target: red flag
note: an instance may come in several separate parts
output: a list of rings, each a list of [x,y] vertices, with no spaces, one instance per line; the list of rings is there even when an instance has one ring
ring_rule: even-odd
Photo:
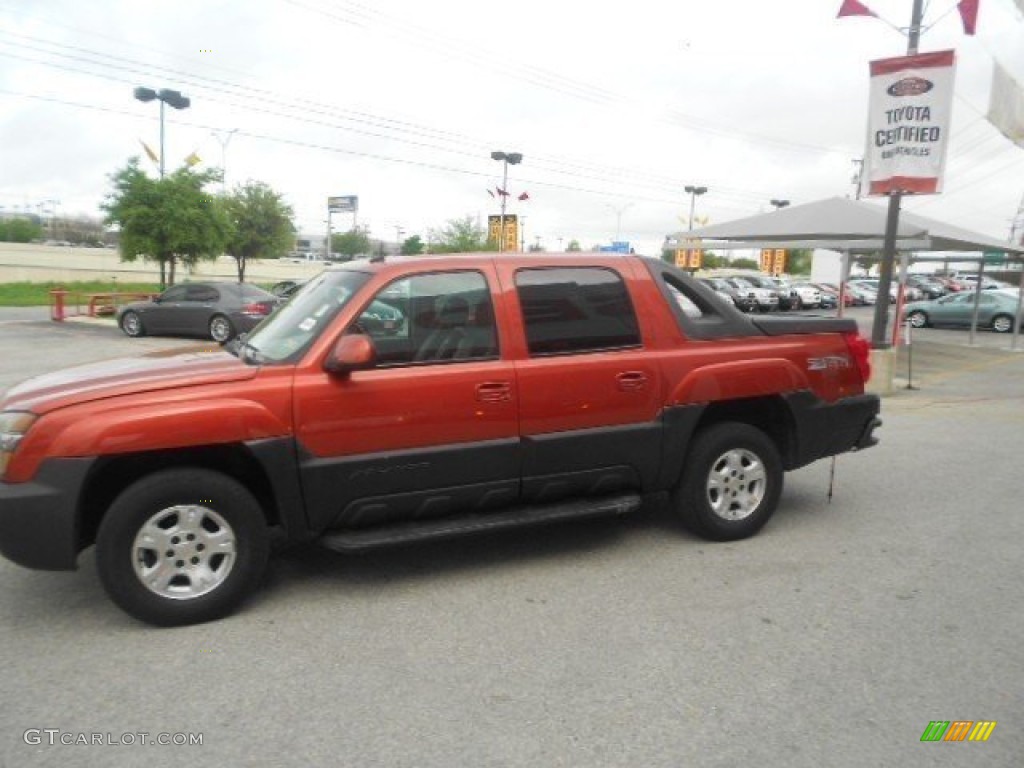
[[[975,31],[980,0],[960,0],[957,5],[962,21],[964,31],[966,35],[974,35]]]
[[[877,17],[877,14],[868,8],[858,0],[843,0],[842,5],[837,15],[837,18],[848,16],[868,16]]]
[[[517,199],[520,201],[524,201],[529,199],[529,197],[528,193],[524,191],[524,192],[519,195]]]
[[[496,188],[497,194],[500,196],[506,197],[510,194],[508,192],[500,188]]]

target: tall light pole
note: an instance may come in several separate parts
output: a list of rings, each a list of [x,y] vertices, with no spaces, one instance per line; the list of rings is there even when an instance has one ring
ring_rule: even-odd
[[[771,199],[770,204],[777,210],[786,207],[790,205],[790,201],[786,199]]]
[[[136,87],[133,92],[136,99],[143,102],[148,102],[158,98],[160,102],[160,144],[159,165],[160,177],[163,178],[165,174],[165,157],[164,126],[165,122],[164,115],[164,105],[166,104],[176,109],[182,110],[190,107],[190,99],[184,96],[178,91],[167,89],[162,89],[158,91],[144,87]]]
[[[508,178],[508,165],[515,165],[520,163],[523,159],[523,155],[517,152],[507,153],[503,151],[493,151],[491,154],[491,159],[503,162],[503,180],[502,187],[500,191],[501,202],[499,238],[499,252],[505,252],[505,226],[506,204],[508,196],[507,182]]]
[[[635,204],[631,202],[621,206],[615,206],[611,204],[605,204],[616,213],[616,221],[615,240],[616,242],[620,240],[621,225],[622,214]]]
[[[691,202],[689,216],[689,224],[688,229],[692,231],[693,227],[695,202],[696,197],[705,194],[708,190],[708,188],[704,186],[694,186],[688,185],[684,187],[685,191],[691,196]]]
[[[222,148],[222,162],[221,166],[222,174],[222,194],[226,193],[226,151],[232,137],[239,129],[235,128],[225,132],[215,130],[210,133],[218,140]]]

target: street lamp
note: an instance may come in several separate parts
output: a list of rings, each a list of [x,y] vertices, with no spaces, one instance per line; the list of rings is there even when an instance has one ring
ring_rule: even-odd
[[[696,197],[705,194],[708,190],[708,188],[704,186],[695,186],[687,185],[684,189],[691,197],[691,201],[689,217],[689,225],[688,229],[692,231],[693,225],[695,201]]]
[[[501,202],[499,238],[499,252],[504,252],[505,248],[505,226],[506,204],[508,193],[507,187],[508,171],[508,165],[515,165],[520,163],[523,158],[523,154],[516,152],[508,153],[501,151],[493,151],[491,154],[491,159],[503,162],[503,180],[502,187],[500,191]]]
[[[773,199],[769,202],[777,210],[790,205],[790,201],[785,199]]]
[[[160,177],[164,178],[164,105],[166,104],[176,109],[182,110],[190,107],[190,99],[184,96],[178,91],[167,89],[162,89],[158,91],[144,87],[135,87],[134,96],[138,101],[147,102],[157,99],[160,101],[160,153],[159,157],[160,167]]]
[[[615,240],[617,243],[620,239],[621,225],[622,214],[635,204],[631,202],[621,206],[615,206],[609,203],[604,204],[609,208],[616,213],[616,221]]]
[[[239,129],[234,128],[229,131],[223,132],[215,130],[210,133],[221,143],[222,151],[222,163],[221,167],[222,173],[222,194],[226,193],[226,151],[232,137]]]

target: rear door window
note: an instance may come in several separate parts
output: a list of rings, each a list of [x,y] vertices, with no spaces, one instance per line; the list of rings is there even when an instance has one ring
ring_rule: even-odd
[[[572,354],[640,346],[641,340],[637,318],[625,284],[621,277],[611,269],[592,267],[520,269],[515,278],[530,356]]]

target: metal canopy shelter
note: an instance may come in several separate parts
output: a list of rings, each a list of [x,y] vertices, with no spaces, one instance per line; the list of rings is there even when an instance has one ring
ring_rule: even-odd
[[[843,252],[842,282],[848,280],[850,255],[882,251],[888,212],[883,208],[863,201],[834,197],[829,199],[778,209],[767,213],[670,235],[665,239],[668,246],[725,250],[768,248],[819,248]],[[1002,252],[1015,262],[1024,259],[1024,245],[1002,241],[923,216],[903,211],[900,217],[896,237],[896,250],[903,254],[900,283],[904,283],[911,253],[930,252],[971,252],[979,255],[958,260],[977,261],[979,278],[975,301],[975,315],[970,338],[973,343],[976,326],[985,252]],[[1020,321],[1014,327],[1012,347],[1016,348]],[[1022,274],[1021,295],[1024,299],[1024,274]]]
[[[701,239],[701,246],[707,248],[733,249],[766,247],[817,248],[861,253],[881,250],[885,232],[887,213],[885,209],[863,201],[835,197],[820,201],[778,209],[767,213],[670,235],[669,243]],[[897,249],[901,251],[934,251],[967,252],[1001,251],[1013,256],[1024,257],[1024,245],[999,240],[909,212],[902,212],[897,232]]]

